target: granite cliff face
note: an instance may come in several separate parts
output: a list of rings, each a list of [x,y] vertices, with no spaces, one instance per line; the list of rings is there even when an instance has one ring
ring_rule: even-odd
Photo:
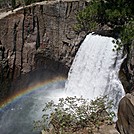
[[[133,40],[131,47],[126,47],[124,55],[125,55],[125,58],[123,62],[119,73],[119,77],[123,85],[125,92],[130,92],[130,89],[133,87],[134,83],[134,42]]]
[[[77,12],[83,9],[86,5],[86,1],[82,0],[65,0],[63,1],[47,1],[38,3],[22,8],[17,9],[12,12],[10,11],[0,15],[0,39],[2,44],[0,44],[0,69],[1,89],[5,84],[10,87],[9,81],[11,81],[22,75],[37,69],[40,68],[54,70],[59,70],[67,74],[68,70],[79,47],[81,42],[84,38],[86,34],[85,32],[77,33],[75,32],[74,27],[76,20],[76,16]],[[134,49],[132,45],[132,48],[127,51],[127,57],[124,61],[121,68],[120,73],[120,78],[123,84],[126,92],[129,84],[134,81]],[[3,93],[1,92],[1,93],[3,97]]]
[[[53,70],[59,70],[65,73],[67,73],[70,66],[82,40],[86,34],[84,32],[79,34],[74,31],[74,26],[76,22],[76,15],[78,11],[82,10],[85,6],[86,2],[78,0],[67,0],[65,1],[48,1],[42,2],[31,5],[24,8],[17,9],[12,12],[10,11],[4,14],[0,14],[0,32],[1,48],[0,52],[1,72],[5,71],[1,75],[1,81],[8,79],[11,81],[24,74],[36,69],[41,68]]]
[[[75,16],[77,12],[81,10],[85,6],[85,2],[76,0],[69,2],[71,1],[58,2],[54,1],[48,2],[42,2],[35,5],[32,5],[13,12],[13,13],[0,19],[0,39],[2,44],[5,48],[4,57],[8,58],[8,62],[10,69],[14,72],[13,77],[19,76],[20,74],[28,72],[38,67],[43,67],[47,68],[51,63],[51,59],[54,62],[59,62],[64,65],[68,68],[71,64],[77,50],[79,46],[80,41],[81,41],[85,34],[76,34],[74,30],[74,26],[76,22],[76,18]],[[49,66],[53,68],[52,66]]]

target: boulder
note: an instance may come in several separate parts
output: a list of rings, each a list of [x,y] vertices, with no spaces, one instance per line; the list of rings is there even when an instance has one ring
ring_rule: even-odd
[[[131,92],[133,93],[128,93],[123,97],[119,103],[118,114],[118,119],[116,123],[116,127],[120,134],[128,133],[129,134],[133,134],[134,132],[134,124],[133,126],[134,122],[134,115],[133,117],[134,109],[134,91]]]

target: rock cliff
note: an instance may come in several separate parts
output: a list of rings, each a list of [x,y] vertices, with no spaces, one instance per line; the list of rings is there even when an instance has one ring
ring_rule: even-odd
[[[69,68],[78,49],[82,40],[83,40],[85,36],[85,32],[77,33],[75,32],[74,28],[76,21],[76,16],[77,12],[81,10],[86,6],[87,2],[84,0],[65,0],[63,1],[46,1],[30,5],[25,7],[21,7],[13,11],[9,11],[5,13],[0,14],[0,38],[1,42],[0,51],[0,71],[1,87],[2,87],[7,83],[22,75],[37,69],[39,68],[55,70],[62,70],[63,73],[67,73]],[[126,93],[129,86],[134,80],[133,75],[134,77],[134,49],[132,44],[132,48],[127,51],[127,57],[124,61],[121,68],[120,73],[120,78],[124,86]],[[10,84],[7,84],[6,85],[10,86]]]
[[[2,80],[9,79],[10,82],[15,79],[21,75],[40,68],[55,70],[59,70],[65,73],[67,73],[68,70],[79,47],[80,43],[84,37],[86,33],[75,33],[74,26],[76,22],[76,16],[77,12],[81,10],[85,7],[86,3],[85,1],[77,0],[66,0],[64,1],[46,1],[30,5],[25,7],[21,7],[13,11],[14,12],[10,11],[0,14],[0,36],[1,44],[4,49],[0,49],[1,65],[1,71],[5,70],[6,73],[2,74]]]
[[[130,90],[134,84],[134,40],[131,45],[132,46],[126,46],[124,50],[125,59],[124,60],[121,66],[120,72],[119,73],[119,77],[123,85],[125,92],[130,92]]]
[[[63,1],[59,2],[55,1],[38,3],[24,8],[20,8],[20,10],[17,10],[5,17],[0,19],[0,38],[2,43],[5,48],[5,58],[8,57],[8,61],[9,65],[13,72],[14,77],[18,76],[23,73],[26,73],[38,67],[45,67],[47,68],[52,59],[53,61],[57,62],[57,61],[63,64],[67,67],[71,67],[70,66],[77,50],[80,42],[84,34],[76,34],[74,30],[74,26],[76,22],[76,18],[75,16],[77,12],[81,10],[85,6],[85,2],[76,0],[72,1]]]

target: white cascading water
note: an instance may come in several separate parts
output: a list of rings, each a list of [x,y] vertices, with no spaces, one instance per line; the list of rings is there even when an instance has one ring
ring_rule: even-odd
[[[84,41],[80,47],[76,55],[68,76],[68,81],[67,81],[65,86],[66,92],[67,95],[74,96],[79,96],[77,97],[84,96],[82,97],[87,98],[90,100],[103,95],[107,95],[110,99],[114,100],[115,108],[115,109],[118,107],[116,107],[119,101],[124,94],[124,91],[121,83],[119,79],[118,78],[118,72],[122,61],[121,57],[121,53],[117,55],[117,52],[114,52],[113,49],[115,44],[112,42],[114,39],[110,37],[106,37],[102,36],[89,34],[90,35],[87,35]]]

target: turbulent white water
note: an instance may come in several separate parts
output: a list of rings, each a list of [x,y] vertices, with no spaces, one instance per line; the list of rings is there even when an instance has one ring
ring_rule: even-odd
[[[111,38],[97,35],[88,34],[90,35],[87,35],[84,41],[78,51],[76,55],[73,63],[70,70],[68,78],[68,82],[66,84],[66,94],[68,94],[72,96],[82,96],[89,99],[90,100],[100,96],[101,95],[108,95],[114,102],[114,103],[116,107],[118,103],[121,98],[124,94],[124,91],[121,83],[118,78],[118,72],[122,61],[121,56],[119,53],[117,57],[117,52],[114,52],[113,49],[115,44],[111,42],[115,39]]]

